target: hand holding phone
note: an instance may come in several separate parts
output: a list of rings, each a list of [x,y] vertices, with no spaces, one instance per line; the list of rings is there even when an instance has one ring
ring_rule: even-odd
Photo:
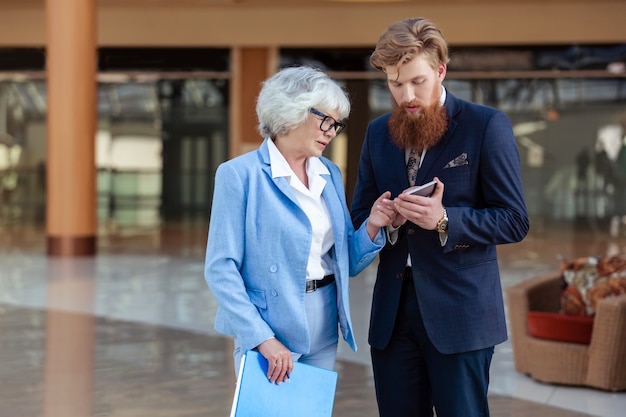
[[[430,197],[433,193],[436,187],[437,182],[434,180],[427,183],[420,185],[411,187],[407,189],[404,193],[414,195],[418,195],[426,197]]]

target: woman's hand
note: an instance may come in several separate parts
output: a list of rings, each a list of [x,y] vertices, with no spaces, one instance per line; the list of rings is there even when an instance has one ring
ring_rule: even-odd
[[[390,225],[396,218],[397,213],[392,200],[390,200],[391,192],[386,191],[374,202],[366,226],[368,234],[371,240],[374,240],[380,228]]]
[[[268,371],[267,376],[270,382],[278,384],[289,381],[289,376],[293,370],[293,360],[290,351],[280,342],[276,338],[271,338],[257,346],[258,351],[265,357],[268,362]]]

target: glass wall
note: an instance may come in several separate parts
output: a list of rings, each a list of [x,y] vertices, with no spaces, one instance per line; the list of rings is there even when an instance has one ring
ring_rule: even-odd
[[[208,218],[212,193],[212,178],[217,165],[228,157],[227,109],[228,81],[226,76],[219,78],[163,78],[151,76],[147,81],[137,77],[106,75],[98,86],[98,124],[95,138],[98,200],[98,220],[105,233],[158,227],[166,220],[197,216]],[[20,223],[43,223],[45,214],[46,119],[46,85],[42,79],[21,79],[0,82],[0,220],[3,224]]]
[[[550,233],[589,231],[601,237],[626,237],[626,153],[623,149],[626,125],[626,48],[623,44],[587,47],[454,48],[445,85],[455,96],[502,109],[511,118],[521,157],[525,193],[532,222],[531,235],[543,237]],[[103,233],[130,233],[191,219],[208,222],[216,166],[228,157],[228,108],[229,86],[228,51],[148,51],[101,50],[98,97],[99,123],[96,137],[98,181],[98,216]],[[0,225],[20,222],[43,223],[45,214],[46,88],[42,75],[10,77],[0,74]],[[355,181],[360,147],[368,121],[390,109],[390,96],[382,75],[368,66],[369,48],[327,49],[282,49],[280,65],[307,64],[324,68],[348,89],[353,106],[346,131],[328,149],[326,154],[342,168],[349,201]],[[159,71],[146,66],[157,55]]]
[[[127,229],[158,226],[163,222],[195,217],[207,218],[210,210],[212,191],[212,178],[219,163],[228,157],[227,109],[228,79],[182,78],[161,78],[149,82],[102,83],[100,87],[100,103],[102,114],[98,138],[98,160],[99,219],[114,230],[120,227]]]
[[[0,226],[20,221],[42,221],[44,216],[45,194],[45,161],[46,155],[45,126],[46,106],[44,81],[40,79],[9,81],[0,79]]]
[[[95,140],[97,177],[99,234],[130,235],[160,228],[166,222],[194,218],[209,219],[214,171],[219,163],[228,157],[228,134],[229,48],[99,48],[98,53],[98,123],[95,137],[84,140]],[[44,225],[45,217],[46,115],[45,51],[37,48],[0,49],[0,133],[0,225],[27,224]]]

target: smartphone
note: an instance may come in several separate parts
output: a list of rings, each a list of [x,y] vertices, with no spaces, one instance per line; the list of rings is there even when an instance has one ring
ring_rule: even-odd
[[[426,197],[430,197],[433,193],[436,187],[437,182],[433,180],[427,183],[417,186],[411,187],[404,192],[405,193],[413,195],[418,195]]]

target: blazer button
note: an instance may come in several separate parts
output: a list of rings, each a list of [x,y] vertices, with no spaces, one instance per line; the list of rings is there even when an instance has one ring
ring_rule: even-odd
[[[411,228],[407,231],[408,236],[409,235],[414,235],[415,233],[415,229]]]
[[[399,272],[398,274],[397,272],[396,278],[400,280],[402,280],[404,278],[404,274],[403,272]]]

